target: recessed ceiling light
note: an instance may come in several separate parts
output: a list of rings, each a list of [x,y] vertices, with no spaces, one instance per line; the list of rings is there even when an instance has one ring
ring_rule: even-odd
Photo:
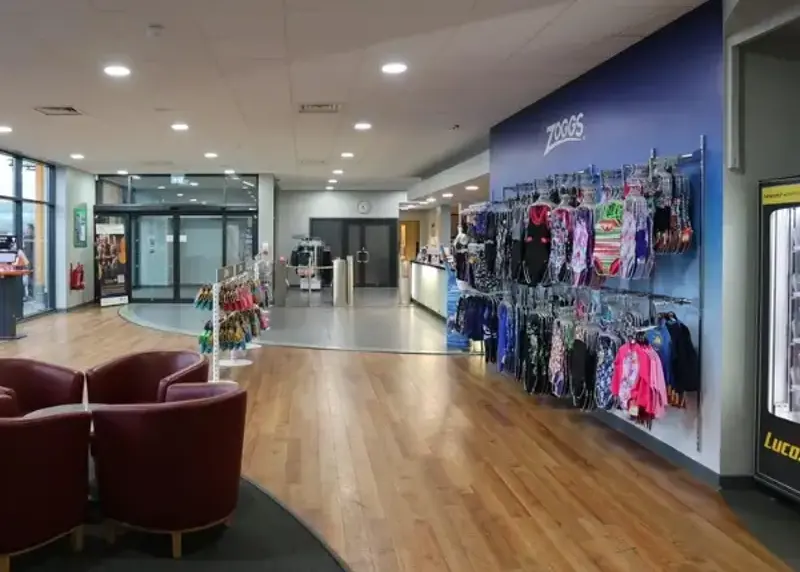
[[[337,169],[332,171],[332,173],[335,175],[343,175],[344,173],[345,172],[341,169]]]
[[[342,154],[341,152],[341,157],[347,159],[354,158],[354,153],[350,152],[343,152]]]
[[[182,193],[177,193],[176,197],[177,196],[178,197],[182,197],[185,195]]]
[[[197,182],[193,181],[189,183],[190,185],[191,186],[196,187],[200,184]]]
[[[190,202],[197,202],[197,199],[196,198],[192,198],[191,197]]]
[[[158,186],[157,188],[160,190],[164,190],[166,187],[162,185]]]
[[[128,175],[128,171],[124,170],[119,170],[118,169],[117,174],[122,176],[126,176]]]
[[[81,160],[85,158],[84,155],[77,153],[75,153],[70,155],[70,157],[74,160]]]
[[[235,174],[235,170],[231,169],[226,169],[225,171],[224,169],[224,174],[227,175],[231,175]]]
[[[436,202],[436,198],[432,197],[431,197],[426,200],[427,204],[428,203]]]
[[[133,174],[132,179],[138,180],[142,178],[138,175],[134,175]]]
[[[470,185],[465,187],[465,189],[469,191],[474,191],[479,190],[479,187],[475,185]]]
[[[105,66],[104,73],[109,76],[114,77],[126,77],[131,74],[131,70],[123,65],[115,64]]]
[[[373,127],[370,123],[366,122],[359,122],[354,125],[354,129],[356,130],[363,131],[369,130]]]
[[[10,133],[13,131],[12,127],[4,125],[0,125],[0,134],[5,134]]]
[[[326,185],[325,190],[331,191],[329,190],[334,190],[334,187],[332,186],[327,186]]]
[[[218,157],[218,154],[214,152],[208,152],[204,154],[205,158],[212,159],[214,159]]]
[[[171,128],[175,131],[186,131],[189,129],[189,125],[185,123],[181,123],[179,122],[177,123],[172,123]]]
[[[337,184],[338,182],[338,180],[336,179],[329,179],[328,182],[330,184]]]
[[[391,63],[384,64],[381,69],[384,74],[392,75],[396,75],[401,74],[407,71],[408,67],[405,63],[399,62],[389,62]]]
[[[453,197],[453,193],[443,193],[442,196],[444,198],[451,198]]]

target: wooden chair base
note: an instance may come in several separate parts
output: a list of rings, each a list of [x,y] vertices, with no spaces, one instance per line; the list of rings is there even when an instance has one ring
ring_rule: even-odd
[[[34,551],[60,539],[68,535],[70,536],[70,541],[73,551],[77,553],[83,551],[84,539],[84,527],[81,525],[68,532],[26,549],[7,555],[0,555],[0,572],[10,572],[11,568],[11,557]]]
[[[118,532],[126,528],[132,530],[155,534],[169,534],[171,538],[171,548],[173,560],[182,558],[182,540],[183,534],[201,531],[223,524],[228,527],[232,526],[233,518],[232,514],[225,518],[208,524],[203,526],[177,531],[169,531],[149,529],[115,521],[107,520],[105,524],[106,534],[106,538],[109,544],[113,544]],[[0,572],[8,572],[1,568]]]

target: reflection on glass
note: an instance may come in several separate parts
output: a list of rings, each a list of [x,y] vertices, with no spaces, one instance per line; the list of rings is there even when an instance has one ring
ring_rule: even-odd
[[[131,176],[103,176],[100,180],[100,197],[103,204],[119,204],[127,193],[130,183],[130,203],[148,205],[223,206],[250,208],[254,210],[257,206],[257,176],[219,175],[133,175]]]
[[[15,234],[15,224],[14,224],[16,208],[16,203],[12,201],[0,199],[0,235],[4,235]]]
[[[14,186],[14,164],[15,160],[11,157],[4,154],[0,154],[0,196],[6,196],[10,197],[15,195]]]
[[[22,213],[23,231],[21,246],[29,262],[31,274],[23,278],[24,290],[24,316],[30,316],[50,309],[50,299],[48,289],[49,266],[48,221],[48,212],[49,206],[36,203],[22,203]]]
[[[27,160],[23,160],[22,167],[22,198],[25,199],[44,202],[48,199],[47,194],[50,173],[50,169],[46,165],[36,162]]]
[[[163,299],[173,299],[174,295],[173,287],[174,283],[173,270],[174,266],[173,245],[173,218],[169,216],[137,216],[132,219],[131,225],[133,240],[132,297],[139,300],[146,299],[154,300]]]
[[[180,220],[179,251],[181,298],[193,298],[201,285],[214,282],[216,278],[216,270],[223,266],[222,238],[222,218],[218,216],[182,216]]]
[[[226,265],[230,265],[249,260],[254,257],[253,246],[253,233],[254,221],[253,217],[228,217],[227,222],[227,243],[226,254],[227,258]]]
[[[769,389],[769,411],[777,416],[791,421],[800,422],[800,223],[800,208],[789,208],[776,211],[770,216],[770,252],[771,256],[770,275],[771,302],[769,320],[769,369],[768,373]]]

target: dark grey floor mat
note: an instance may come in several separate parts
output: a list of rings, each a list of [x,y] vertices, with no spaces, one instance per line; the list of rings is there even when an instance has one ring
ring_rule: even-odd
[[[126,532],[118,538],[115,546],[110,546],[102,539],[102,527],[90,525],[87,530],[85,551],[77,556],[70,552],[68,538],[34,552],[11,559],[12,572],[180,572],[184,571],[201,572],[211,571],[240,572],[287,571],[340,572],[347,569],[318,538],[268,494],[252,483],[242,480],[238,507],[231,528],[222,527],[183,536],[183,559],[175,560],[171,559],[171,543],[169,535],[152,535],[133,532]]]

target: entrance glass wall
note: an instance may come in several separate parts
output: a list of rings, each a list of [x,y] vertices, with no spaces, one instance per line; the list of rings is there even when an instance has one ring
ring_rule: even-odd
[[[51,310],[54,303],[54,291],[53,276],[54,255],[52,235],[54,210],[53,199],[53,186],[54,178],[52,166],[19,156],[0,152],[0,235],[14,235],[18,244],[29,260],[31,273],[23,278],[22,297],[23,316],[28,317]]]
[[[130,174],[126,175],[100,175],[96,184],[97,204],[94,212],[124,218],[132,241],[130,295],[131,301],[192,301],[200,286],[214,281],[217,268],[252,259],[256,252],[257,206],[258,177],[254,175],[146,175]]]
[[[187,209],[125,206],[121,207],[96,206],[96,223],[110,221],[126,226],[126,235],[131,237],[131,255],[128,259],[129,290],[128,295],[132,301],[147,302],[193,301],[200,286],[213,282],[220,267],[251,259],[255,256],[257,217],[255,213],[217,208]],[[148,212],[140,212],[143,207]]]

